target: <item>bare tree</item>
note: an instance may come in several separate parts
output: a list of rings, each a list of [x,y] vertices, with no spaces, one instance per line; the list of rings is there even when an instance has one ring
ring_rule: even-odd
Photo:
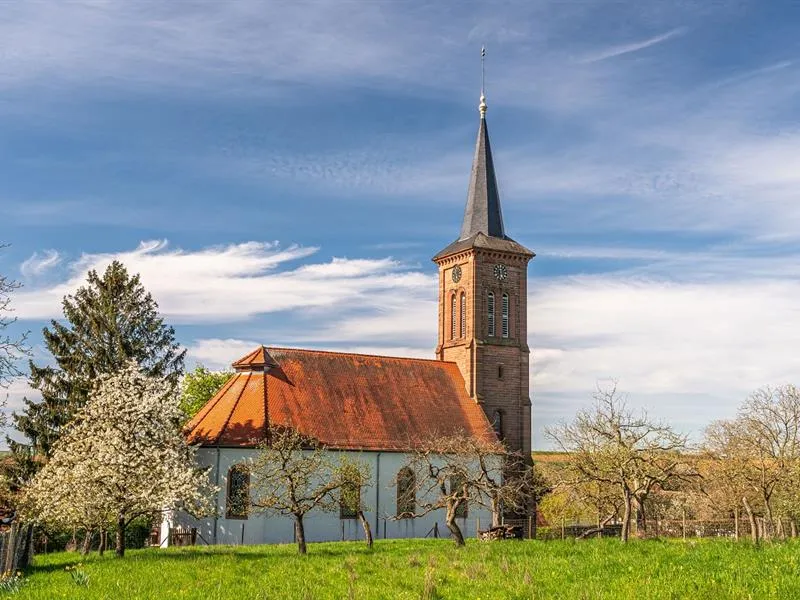
[[[252,503],[257,510],[293,517],[298,551],[305,555],[307,551],[304,521],[305,516],[313,510],[332,511],[339,507],[342,499],[338,492],[344,488],[350,492],[357,486],[363,485],[368,479],[368,472],[355,461],[342,465],[336,463],[325,446],[293,429],[271,426],[266,441],[261,444],[251,467],[251,480],[254,492]],[[368,540],[372,535],[368,532]],[[363,518],[362,525],[367,521]]]
[[[493,525],[497,525],[503,512],[523,512],[535,501],[541,485],[541,480],[523,457],[508,452],[501,443],[486,442],[463,433],[447,437],[434,438],[418,443],[407,464],[414,473],[416,504],[416,511],[401,517],[421,517],[439,510],[444,510],[446,524],[456,545],[461,546],[465,545],[463,534],[456,520],[469,504],[484,506],[493,512]]]
[[[681,454],[687,449],[687,437],[677,433],[668,425],[652,421],[643,410],[639,415],[629,409],[625,398],[619,394],[615,383],[608,389],[598,388],[594,396],[594,407],[580,411],[572,422],[548,429],[547,433],[568,456],[569,477],[563,483],[570,485],[584,485],[591,482],[612,486],[616,489],[622,503],[622,542],[628,541],[634,501],[643,511],[648,495],[657,487],[667,488],[697,475]],[[646,529],[646,518],[643,523]]]
[[[800,494],[796,485],[800,479],[800,390],[791,384],[778,387],[765,387],[754,392],[743,404],[736,419],[714,423],[706,431],[705,446],[711,458],[716,481],[724,491],[737,494],[748,516],[753,541],[758,541],[759,537],[785,536],[782,516],[789,516],[793,532],[796,528],[793,518],[800,507]],[[759,529],[757,514],[763,510],[763,527]]]
[[[361,492],[369,483],[371,479],[371,470],[365,462],[343,456],[336,467],[334,473],[334,479],[339,485],[340,506],[344,510],[350,511],[356,515],[364,531],[366,543],[369,548],[373,548],[373,537],[370,524],[365,515],[366,509]]]
[[[14,292],[22,285],[4,275],[0,275],[0,387],[6,387],[14,377],[18,377],[21,373],[17,367],[17,360],[30,352],[27,343],[27,333],[23,333],[18,336],[12,336],[6,333],[7,329],[16,321],[16,317],[12,316],[13,312],[11,305],[13,291]],[[6,247],[0,244],[0,249]]]

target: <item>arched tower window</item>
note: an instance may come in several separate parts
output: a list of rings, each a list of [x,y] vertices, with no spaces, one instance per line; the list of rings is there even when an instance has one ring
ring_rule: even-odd
[[[502,315],[501,328],[502,338],[509,338],[509,297],[507,293],[502,294],[502,300],[501,313]]]
[[[416,512],[416,477],[414,471],[410,468],[406,466],[399,471],[397,477],[397,517],[410,517]]]
[[[489,292],[487,299],[487,316],[488,332],[488,336],[493,337],[495,336],[495,298],[493,292]]]
[[[233,466],[229,469],[227,481],[227,489],[226,518],[235,519],[247,519],[250,505],[250,476],[249,471],[245,465],[238,464]]]
[[[460,297],[460,337],[464,337],[466,334],[466,295],[462,290]]]
[[[452,293],[451,300],[451,310],[450,321],[451,325],[450,332],[450,340],[454,339],[456,335],[456,295]]]
[[[502,410],[496,409],[492,415],[492,426],[499,440],[503,440],[503,419]]]

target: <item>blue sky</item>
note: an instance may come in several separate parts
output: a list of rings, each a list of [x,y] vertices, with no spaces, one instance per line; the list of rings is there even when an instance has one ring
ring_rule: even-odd
[[[762,385],[796,381],[800,367],[800,246],[800,6],[792,2],[703,1],[661,2],[327,2],[38,2],[3,3],[0,24],[0,240],[12,246],[0,252],[0,269],[26,285],[15,299],[20,328],[31,329],[37,357],[46,357],[39,333],[46,319],[60,316],[60,298],[80,285],[87,271],[119,258],[141,275],[189,351],[189,361],[222,367],[258,343],[432,357],[435,340],[435,268],[429,258],[458,235],[478,119],[479,47],[486,43],[488,116],[508,233],[538,253],[529,270],[529,341],[533,351],[534,447],[546,447],[543,428],[589,404],[595,385],[616,377],[632,403],[696,435],[709,420],[731,416],[747,393]],[[27,392],[22,379],[10,386],[10,408]]]

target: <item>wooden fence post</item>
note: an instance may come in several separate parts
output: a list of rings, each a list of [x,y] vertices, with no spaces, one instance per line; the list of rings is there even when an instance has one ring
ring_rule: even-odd
[[[686,513],[685,506],[682,511],[682,535],[684,541],[686,538]]]

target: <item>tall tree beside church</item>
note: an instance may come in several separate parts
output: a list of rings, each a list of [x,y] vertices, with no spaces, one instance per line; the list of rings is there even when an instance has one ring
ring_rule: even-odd
[[[158,305],[142,284],[138,274],[131,276],[121,262],[114,260],[100,277],[95,270],[89,271],[86,285],[63,299],[64,322],[53,320],[43,331],[44,342],[55,360],[55,365],[38,365],[30,361],[30,385],[41,392],[41,401],[26,400],[22,414],[14,414],[14,427],[29,439],[29,446],[9,441],[12,451],[20,458],[32,455],[50,456],[54,444],[78,409],[85,404],[92,386],[100,376],[117,373],[132,359],[146,375],[163,379],[172,390],[176,390],[182,373],[185,353],[176,342],[173,328],[165,324],[158,312]]]

